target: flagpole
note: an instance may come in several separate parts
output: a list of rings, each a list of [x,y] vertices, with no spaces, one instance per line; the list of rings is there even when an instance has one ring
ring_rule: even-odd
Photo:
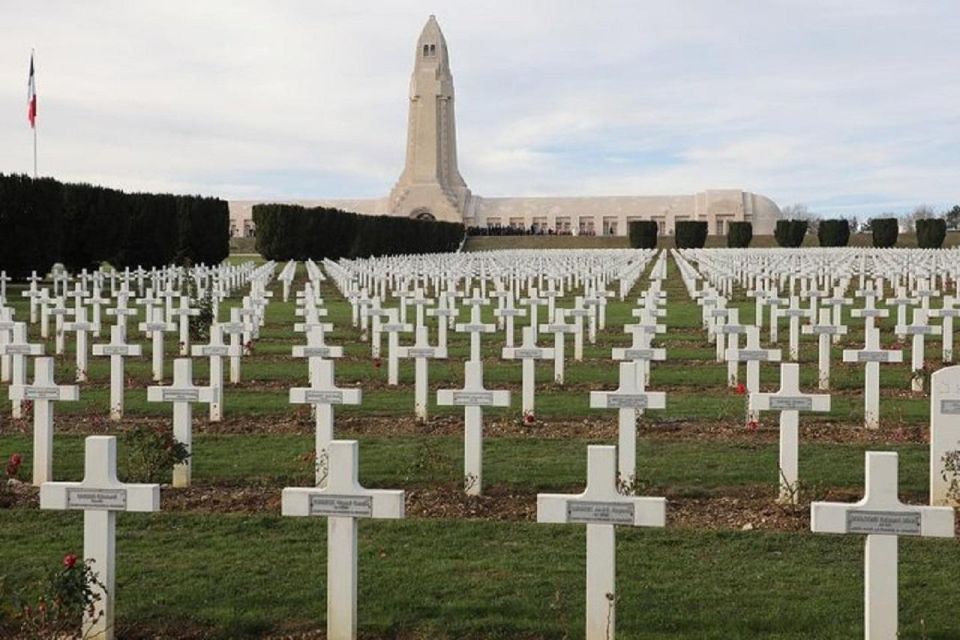
[[[34,171],[34,179],[38,179],[37,140],[37,134],[38,124],[36,116],[34,117],[33,136],[33,149]],[[32,65],[34,70],[33,76],[34,98],[36,95],[36,68],[35,49],[32,47],[31,54]]]

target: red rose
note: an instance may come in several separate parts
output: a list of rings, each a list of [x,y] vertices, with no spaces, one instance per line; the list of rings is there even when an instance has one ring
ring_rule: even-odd
[[[744,383],[738,383],[736,387],[736,393],[742,395],[746,393],[746,388]]]
[[[22,458],[21,454],[16,453],[11,455],[9,460],[10,464],[18,466],[22,464]]]
[[[373,366],[378,369],[381,368],[381,360],[378,358],[373,360]]]
[[[747,429],[750,431],[757,431],[759,427],[759,422],[756,420],[750,420],[747,424]]]
[[[530,413],[528,413],[524,415],[524,422],[527,424],[532,424],[535,422],[535,418],[534,414]]]
[[[78,559],[76,555],[71,553],[66,555],[63,560],[63,564],[66,568],[70,569],[74,568],[76,564]]]

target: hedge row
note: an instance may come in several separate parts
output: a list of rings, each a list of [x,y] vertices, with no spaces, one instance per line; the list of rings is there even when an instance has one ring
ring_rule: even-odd
[[[695,221],[685,220],[675,222],[675,240],[677,248],[702,248],[706,241],[708,233],[707,221]]]
[[[629,221],[628,226],[629,247],[633,248],[642,249],[652,249],[656,248],[659,234],[659,226],[657,222],[653,221]]]
[[[105,261],[117,268],[141,266],[147,268],[174,263],[217,264],[227,257],[229,250],[229,217],[227,203],[219,199],[185,196],[131,193],[85,184],[64,184],[50,178],[33,179],[25,175],[0,175],[0,269],[15,277],[24,277],[35,271],[45,275],[54,263],[61,262],[70,270],[95,269]]]
[[[800,247],[802,244],[808,228],[808,221],[804,220],[778,220],[775,227],[774,236],[777,243],[780,247],[789,247],[793,248]]]
[[[850,234],[850,228],[849,221],[844,219],[820,220],[817,231],[819,244],[822,247],[844,247],[848,245]]]
[[[728,223],[727,247],[732,248],[748,248],[752,240],[753,236],[752,223],[748,221],[732,221]]]
[[[455,223],[417,220],[404,217],[362,215],[325,207],[307,208],[297,205],[266,204],[254,206],[252,214],[256,229],[256,249],[263,257],[274,260],[340,258],[363,258],[382,255],[428,253],[453,251],[460,245],[465,233],[464,225]]]
[[[887,248],[895,246],[898,238],[899,228],[899,224],[896,218],[879,218],[871,220],[871,227],[873,243],[873,247],[883,248]]]
[[[915,223],[918,247],[926,249],[938,249],[942,247],[946,234],[946,221],[943,219],[918,219]]]

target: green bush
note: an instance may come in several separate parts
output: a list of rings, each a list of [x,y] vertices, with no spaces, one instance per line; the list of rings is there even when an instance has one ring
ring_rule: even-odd
[[[727,246],[731,248],[748,248],[752,240],[753,236],[752,223],[747,221],[732,221],[728,223]]]
[[[850,228],[849,221],[844,219],[821,220],[817,229],[818,236],[818,240],[821,247],[844,247],[848,245],[850,234]]]
[[[705,244],[708,233],[707,221],[695,221],[686,220],[675,222],[675,240],[677,248],[702,248]]]
[[[880,218],[871,220],[871,226],[873,241],[873,246],[879,248],[886,248],[895,246],[897,242],[899,230],[899,225],[896,218]]]
[[[918,248],[937,249],[942,247],[946,234],[946,221],[943,219],[930,218],[932,219],[920,219],[915,222]]]
[[[774,232],[775,240],[780,247],[796,248],[801,246],[807,232],[808,224],[808,220],[778,220]]]
[[[420,220],[396,216],[368,216],[325,207],[307,208],[298,205],[265,204],[253,206],[252,216],[257,230],[256,249],[268,260],[361,258],[386,255],[444,252],[456,250],[464,236],[465,230],[463,224]]]
[[[659,232],[658,224],[654,221],[629,221],[628,226],[629,244],[631,248],[644,249],[656,249]]]
[[[87,184],[64,184],[50,178],[32,179],[26,175],[0,175],[0,269],[15,277],[24,277],[32,271],[45,274],[54,263],[61,262],[72,271],[95,268],[105,261],[118,268],[142,266],[146,268],[164,266],[174,261],[213,265],[222,261],[229,253],[229,217],[227,203],[218,199],[157,194],[129,193]]]

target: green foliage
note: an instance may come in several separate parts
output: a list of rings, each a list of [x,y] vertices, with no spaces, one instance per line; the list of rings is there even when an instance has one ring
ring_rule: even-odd
[[[899,231],[899,224],[896,218],[880,218],[871,220],[871,227],[873,239],[873,246],[879,248],[888,248],[896,245]]]
[[[123,434],[122,439],[127,482],[144,483],[159,483],[168,478],[174,466],[184,463],[191,455],[184,444],[176,440],[168,428],[138,425]]]
[[[946,222],[948,229],[955,230],[960,230],[960,205],[956,205],[944,214],[944,219]]]
[[[918,219],[915,223],[918,247],[928,249],[938,249],[942,247],[946,234],[946,220],[937,218],[930,218],[926,219]]]
[[[833,219],[829,220],[820,220],[817,231],[819,243],[821,247],[844,247],[848,245],[850,234],[850,225],[848,220],[844,219]]]
[[[654,221],[629,221],[628,226],[629,247],[633,248],[642,249],[656,249],[659,232],[658,224]]]
[[[419,220],[394,216],[368,216],[322,207],[308,209],[297,205],[270,204],[253,206],[253,219],[257,229],[256,250],[267,259],[284,260],[358,258],[385,255],[427,253],[453,251],[458,247],[464,236],[463,224]]]
[[[685,220],[675,222],[675,240],[677,248],[702,248],[705,244],[708,233],[707,221],[693,221]]]
[[[807,232],[808,224],[808,220],[778,220],[775,228],[774,235],[776,242],[780,247],[795,248],[801,246]]]
[[[753,238],[752,223],[747,221],[732,221],[728,223],[727,246],[730,248],[748,248]]]
[[[229,215],[226,201],[211,198],[136,193],[130,194],[117,190],[86,184],[64,184],[50,178],[34,179],[21,175],[0,175],[0,269],[15,277],[23,277],[35,271],[44,276],[55,262],[62,262],[71,271],[96,268],[103,262],[109,262],[117,268],[142,266],[146,268],[167,265],[173,261],[218,264],[229,254]]]

